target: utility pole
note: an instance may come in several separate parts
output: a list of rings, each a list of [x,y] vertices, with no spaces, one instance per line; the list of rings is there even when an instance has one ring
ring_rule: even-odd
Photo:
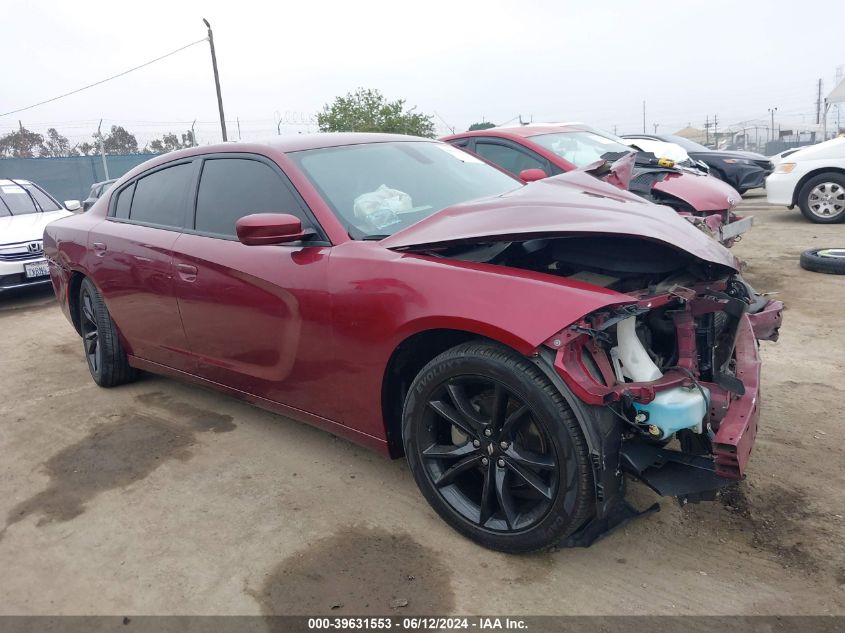
[[[617,129],[617,125],[614,125],[613,127],[614,135],[618,135]]]
[[[196,119],[195,119],[192,124],[191,129],[191,135],[192,147],[196,147],[197,145],[196,141],[194,128],[195,128]]]
[[[774,141],[774,129],[775,131],[774,124],[774,118],[775,112],[779,109],[776,107],[772,108],[769,108],[768,111],[770,113],[771,117],[771,138],[770,140]]]
[[[105,177],[105,181],[110,179],[104,147],[102,134],[101,129],[102,119],[100,119],[97,132],[97,138],[103,166]]]
[[[659,125],[658,123],[654,123],[653,126],[654,130],[654,134],[657,135],[657,133]]]
[[[819,78],[818,83],[818,87],[816,105],[816,123],[817,125],[821,123],[821,115],[823,102],[822,99],[822,78]],[[823,141],[826,139],[822,139]]]
[[[713,124],[714,128],[714,143],[717,150],[718,148],[718,126],[717,115],[714,114],[714,120]]]
[[[705,131],[706,139],[705,146],[706,144],[709,148],[709,130],[710,128],[709,115],[707,115],[705,125]]]
[[[236,118],[238,133],[238,139],[240,142],[241,138],[241,129],[239,119],[239,117]]]
[[[645,135],[646,131],[646,102],[645,99],[642,103],[643,115],[643,132]]]
[[[214,43],[212,30],[208,21],[203,17],[203,21],[207,28],[208,38],[210,48],[216,91],[219,113],[222,136],[222,141],[227,142],[227,135],[221,91]]]

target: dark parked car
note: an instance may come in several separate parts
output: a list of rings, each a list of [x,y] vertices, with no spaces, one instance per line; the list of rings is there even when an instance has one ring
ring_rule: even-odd
[[[86,211],[108,190],[111,185],[115,183],[117,179],[111,179],[105,181],[99,182],[92,185],[87,198],[82,202],[82,210]]]
[[[206,385],[396,457],[405,455],[422,494],[451,526],[487,547],[524,553],[558,543],[585,544],[629,516],[623,471],[665,494],[697,501],[742,478],[756,436],[760,407],[760,360],[751,312],[732,254],[675,213],[578,171],[526,185],[464,151],[430,139],[378,134],[311,134],[256,143],[223,144],[172,152],[148,161],[121,178],[88,212],[48,224],[43,242],[59,304],[80,335],[92,379],[105,388],[130,382],[138,368]],[[680,451],[665,448],[667,439],[680,436]]]
[[[713,150],[683,137],[670,135],[631,134],[623,137],[630,140],[643,139],[657,140],[676,144],[684,148],[692,159],[702,161],[710,167],[710,174],[726,182],[736,189],[741,195],[750,189],[764,186],[766,177],[773,171],[774,167],[770,159],[763,155],[751,152],[741,151]]]

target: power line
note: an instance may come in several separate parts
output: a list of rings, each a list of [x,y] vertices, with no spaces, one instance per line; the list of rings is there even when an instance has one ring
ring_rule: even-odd
[[[127,70],[107,78],[52,98],[39,102],[35,104],[1,114],[0,117],[3,117],[21,112],[70,96],[120,77],[150,65],[154,63],[176,54],[194,45],[207,41],[207,38],[203,38],[159,57]]]

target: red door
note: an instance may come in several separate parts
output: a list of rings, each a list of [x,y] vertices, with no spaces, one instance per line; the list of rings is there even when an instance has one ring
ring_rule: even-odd
[[[175,245],[176,294],[189,345],[198,362],[197,373],[204,378],[287,405],[326,416],[325,396],[312,383],[323,378],[326,361],[332,357],[331,304],[325,287],[330,246],[306,246],[307,242],[291,245],[246,246],[235,239],[235,220],[254,212],[284,212],[299,216],[307,228],[315,228],[297,195],[277,166],[264,159],[224,156],[207,157],[203,162],[196,203],[195,229],[180,235]]]
[[[178,309],[173,278],[173,247],[184,226],[185,206],[194,166],[189,162],[155,171],[116,192],[109,217],[93,229],[89,236],[89,247],[94,254],[90,272],[95,283],[104,296],[108,309],[132,355],[184,371],[193,371],[194,366]]]

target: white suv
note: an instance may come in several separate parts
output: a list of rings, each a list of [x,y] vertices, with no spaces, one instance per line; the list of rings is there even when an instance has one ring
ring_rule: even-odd
[[[793,208],[797,204],[805,217],[814,223],[832,223],[845,221],[845,137],[839,137],[819,144],[807,147],[787,156],[777,164],[774,171],[766,180],[766,190],[769,203],[783,205]]]
[[[45,226],[55,220],[69,215],[80,208],[80,201],[66,201],[63,207],[53,197],[32,182],[18,179],[0,179],[0,292],[25,286],[50,282],[48,263],[43,254],[43,234]]]

